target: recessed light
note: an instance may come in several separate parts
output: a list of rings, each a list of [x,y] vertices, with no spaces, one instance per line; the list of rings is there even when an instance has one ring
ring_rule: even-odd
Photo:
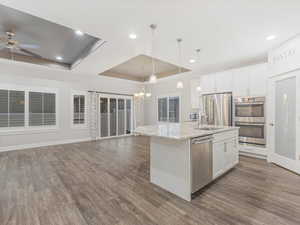
[[[81,30],[77,30],[76,29],[75,34],[79,36],[83,36],[84,34]]]
[[[129,38],[132,39],[136,39],[137,37],[138,36],[134,33],[130,33],[132,34],[129,34]]]
[[[269,40],[267,41],[273,40],[277,38],[275,35],[271,35],[267,37],[266,36],[266,40]]]
[[[60,56],[56,56],[56,59],[61,61],[62,60],[64,59]]]
[[[195,63],[197,61],[194,59],[190,59],[189,62],[191,63]]]

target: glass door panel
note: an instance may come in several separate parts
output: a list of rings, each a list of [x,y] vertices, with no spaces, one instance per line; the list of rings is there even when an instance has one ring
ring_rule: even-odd
[[[124,135],[125,131],[125,100],[123,99],[118,99],[118,135]]]
[[[296,77],[286,79],[282,80],[276,82],[275,91],[275,136],[275,153],[281,156],[291,159],[296,160]]]
[[[178,123],[179,121],[179,97],[170,97],[169,100],[169,122],[174,122]]]
[[[100,136],[103,137],[107,137],[108,135],[108,98],[100,98]]]
[[[130,134],[131,132],[131,100],[127,99],[126,102],[126,134]]]
[[[116,136],[117,134],[117,100],[114,98],[110,98],[109,101],[109,106],[110,104],[109,108],[110,110],[109,109],[110,115],[110,136]]]
[[[168,107],[167,109],[168,103],[168,98],[159,98],[158,101],[158,121],[164,122],[168,120]]]

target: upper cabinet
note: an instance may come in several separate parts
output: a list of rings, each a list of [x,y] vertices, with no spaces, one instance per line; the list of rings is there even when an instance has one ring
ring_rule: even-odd
[[[238,69],[233,70],[233,95],[236,96],[265,96],[266,94],[267,84],[268,72],[267,67],[268,69],[267,64],[258,64],[258,65],[246,67]]]
[[[204,94],[213,93],[217,91],[216,88],[216,83],[215,74],[209,74],[211,75],[207,75],[201,76],[200,81],[200,85],[202,89],[202,93]]]
[[[249,87],[251,96],[265,96],[267,93],[267,89],[268,75],[269,77],[268,70],[268,65],[266,64],[258,64],[260,65],[256,65],[253,71],[249,74],[250,78]]]
[[[249,70],[243,69],[235,69],[237,70],[233,70],[233,85],[232,89],[233,93],[233,96],[250,96],[249,81],[250,77],[249,74]]]
[[[216,91],[219,92],[231,92],[232,90],[233,83],[233,79],[232,72],[230,71],[226,71],[219,73],[215,74],[216,84]]]
[[[200,78],[191,80],[190,89],[191,87],[191,106],[195,109],[199,107],[199,98],[200,94],[206,94],[220,92],[232,92],[234,97],[241,96],[239,97],[252,96],[266,96],[267,92],[267,82],[269,75],[269,68],[267,63],[245,67],[221,72],[218,73],[200,76]],[[201,92],[197,91],[198,86],[202,88]]]

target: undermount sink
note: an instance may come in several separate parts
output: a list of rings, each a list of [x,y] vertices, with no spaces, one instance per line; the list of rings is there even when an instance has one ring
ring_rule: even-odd
[[[212,130],[218,130],[223,128],[209,127],[198,127],[194,129],[203,130],[212,131],[210,130],[214,131]]]

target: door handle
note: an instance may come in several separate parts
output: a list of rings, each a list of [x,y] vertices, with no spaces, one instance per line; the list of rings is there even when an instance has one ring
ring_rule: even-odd
[[[270,126],[274,126],[276,124],[272,123],[269,123]]]

